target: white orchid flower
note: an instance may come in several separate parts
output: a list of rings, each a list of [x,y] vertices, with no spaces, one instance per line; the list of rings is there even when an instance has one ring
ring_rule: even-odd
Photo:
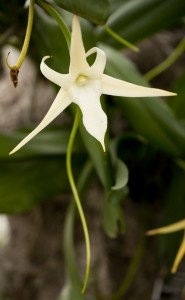
[[[104,74],[104,70],[106,62],[106,55],[102,50],[96,47],[92,48],[86,54],[84,47],[81,32],[80,24],[77,16],[73,16],[70,54],[70,59],[69,74],[61,74],[48,67],[45,62],[50,56],[45,56],[42,60],[40,68],[44,76],[51,81],[61,87],[54,101],[45,117],[37,127],[10,152],[11,154],[17,151],[48,125],[52,121],[68,106],[73,102],[79,106],[82,112],[83,118],[83,123],[87,131],[100,142],[105,152],[104,138],[107,128],[107,117],[101,106],[100,99],[101,94],[113,95],[115,96],[138,97],[171,96],[175,94],[163,90],[145,87],[126,82]],[[96,58],[93,64],[90,66],[87,61],[87,57],[96,52]]]
[[[161,227],[156,229],[150,230],[145,233],[148,235],[165,234],[167,234],[175,232],[182,230],[184,231],[184,233],[182,241],[176,256],[172,267],[171,270],[172,273],[174,273],[176,272],[179,265],[182,260],[182,259],[185,254],[185,219],[184,219],[180,221],[169,225],[167,226]]]

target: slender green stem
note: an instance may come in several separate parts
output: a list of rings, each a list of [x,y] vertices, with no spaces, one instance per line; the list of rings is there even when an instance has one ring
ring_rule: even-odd
[[[70,32],[68,28],[61,17],[57,10],[54,6],[54,4],[50,4],[42,0],[36,0],[37,4],[48,12],[57,22],[59,26],[62,31],[66,41],[69,50],[70,48],[71,35]]]
[[[13,66],[11,66],[8,62],[8,57],[10,53],[9,52],[6,58],[6,62],[7,66],[10,70],[10,76],[14,86],[15,88],[18,84],[18,76],[19,70],[26,56],[26,55],[29,45],[32,29],[34,13],[34,0],[30,0],[29,10],[28,17],[28,21],[27,26],[26,33],[22,49],[17,61],[15,65]]]
[[[76,202],[72,201],[69,206],[66,217],[64,227],[64,257],[66,264],[66,271],[69,282],[70,280],[72,285],[75,280],[75,283],[79,282],[79,286],[81,286],[81,281],[76,263],[75,258],[74,244],[73,242],[74,224],[75,212],[76,210],[75,203]],[[91,160],[88,160],[81,171],[80,176],[77,183],[78,193],[79,191],[80,196],[83,194],[88,182],[88,180],[90,176],[93,169],[93,166]]]
[[[30,0],[29,12],[27,28],[24,42],[20,55],[16,64],[17,69],[21,69],[20,68],[25,58],[28,48],[30,40],[32,29],[33,24],[34,10],[34,0]]]
[[[86,246],[86,270],[84,284],[82,289],[82,293],[84,293],[86,289],[90,271],[90,240],[86,220],[81,203],[76,186],[75,184],[71,166],[71,162],[72,150],[74,141],[78,127],[81,115],[78,107],[76,114],[72,130],[70,136],[69,142],[68,145],[66,161],[67,171],[68,176],[73,195],[75,200],[80,217],[81,220],[84,233]]]
[[[136,52],[139,52],[139,48],[134,45],[128,41],[123,38],[112,30],[111,28],[107,26],[103,26],[104,30],[109,34],[116,40],[122,44],[123,45],[127,47]]]
[[[174,64],[177,59],[182,55],[185,50],[185,39],[184,37],[175,49],[170,56],[157,66],[145,74],[145,78],[150,81],[151,80],[163,72]]]
[[[28,19],[27,28],[25,37],[22,49],[16,64],[12,67],[11,67],[8,62],[8,58],[7,56],[6,62],[8,67],[11,69],[13,68],[19,70],[25,58],[28,48],[30,40],[32,29],[34,13],[34,0],[30,0],[29,10]]]

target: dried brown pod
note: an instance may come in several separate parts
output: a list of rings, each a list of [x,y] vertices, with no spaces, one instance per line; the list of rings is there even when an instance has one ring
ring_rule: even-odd
[[[15,66],[14,68],[10,69],[10,76],[14,86],[16,88],[18,84],[18,75],[19,71]]]

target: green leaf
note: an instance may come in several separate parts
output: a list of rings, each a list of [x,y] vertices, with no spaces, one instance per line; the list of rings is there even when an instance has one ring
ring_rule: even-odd
[[[127,40],[133,43],[137,42],[159,31],[169,27],[178,23],[182,18],[185,14],[185,0],[131,0],[126,2],[125,2],[113,13],[108,21],[107,25],[114,31],[121,36]],[[120,48],[120,44],[111,38],[103,29],[99,29],[98,33],[99,39],[103,41],[112,45]]]
[[[105,203],[104,202],[103,217],[103,225],[106,233],[110,238],[114,238],[118,236],[118,234],[123,233],[125,228],[123,210],[119,204],[115,203],[112,202],[112,198],[115,198],[115,196],[113,192],[111,192],[107,197]],[[120,198],[123,198],[126,193],[124,192],[125,193],[120,193]],[[118,199],[118,193],[116,193],[116,199]]]
[[[71,38],[71,35],[69,29],[63,19],[61,15],[61,12],[59,8],[58,10],[58,6],[54,5],[54,3],[48,3],[44,1],[40,0],[37,0],[36,3],[41,7],[49,14],[54,18],[60,28],[65,39],[69,50],[70,46]]]
[[[34,28],[31,41],[30,47],[30,51],[32,58],[36,61],[37,67],[39,66],[42,58],[47,55],[51,56],[47,63],[50,67],[59,72],[66,73],[68,72],[69,64],[69,54],[67,44],[62,32],[55,20],[53,19],[42,10],[36,6],[35,13]]]
[[[33,129],[18,131],[9,134],[0,134],[0,159],[14,160],[14,159],[26,157],[26,158],[31,157],[46,156],[61,155],[65,155],[66,153],[70,131],[70,130],[63,127],[58,127],[40,132],[36,137],[27,144],[19,151],[14,154],[15,155],[8,156],[9,152]],[[74,147],[74,153],[82,151],[83,147],[80,138],[78,138],[78,143]]]
[[[77,0],[79,1],[73,0],[54,0],[55,3],[64,9],[67,10],[73,14],[79,15],[80,16],[95,23],[100,24],[104,24],[108,18],[110,13],[110,1],[108,0],[93,0],[95,1],[89,0],[85,0],[87,1],[81,0]]]
[[[74,201],[69,207],[66,217],[64,228],[64,254],[66,273],[66,282],[63,288],[58,299],[59,300],[74,300],[72,299],[81,300],[85,300],[85,296],[81,293],[82,288],[82,284],[75,258],[74,244],[73,239],[74,228],[75,206]]]
[[[51,159],[35,159],[24,161],[4,162],[0,162],[0,183],[1,181],[0,190],[0,213],[14,213],[26,211],[39,202],[50,198],[60,193],[68,187],[68,181],[64,170],[65,163],[64,159]]]
[[[116,174],[115,178],[115,182],[114,186],[111,187],[111,190],[119,190],[125,187],[128,182],[128,170],[126,166],[117,156],[117,150],[119,142],[119,139],[117,139],[111,142],[110,148],[111,160],[113,165],[115,169],[115,174]]]
[[[176,91],[177,95],[175,98],[169,99],[168,100],[168,104],[170,107],[174,112],[178,119],[183,120],[185,120],[185,111],[184,107],[185,101],[185,83],[184,85],[185,79],[185,70],[182,75],[174,82],[174,90]]]
[[[75,278],[74,281],[70,282],[72,281],[67,282],[63,288],[61,293],[58,299],[56,300],[83,300],[87,299],[87,297],[81,293],[81,286],[82,285],[78,284],[77,278]]]
[[[53,130],[49,132],[42,132],[32,141],[16,154],[9,156],[8,155],[10,145],[14,146],[19,141],[23,134],[16,134],[7,136],[0,134],[0,183],[0,213],[13,213],[26,211],[38,203],[56,196],[69,189],[68,179],[66,174],[65,161],[66,150],[68,139],[68,131],[57,130],[56,132]],[[82,166],[84,159],[84,154],[81,154],[80,145],[80,138],[79,140],[78,146],[74,147],[74,160],[73,165],[75,175],[79,170],[79,166]]]
[[[31,41],[30,48],[31,58],[35,60],[37,68],[40,64],[41,60],[44,56],[48,55],[53,56],[47,62],[48,65],[55,70],[62,73],[68,73],[70,60],[69,59],[69,53],[65,38],[61,30],[55,20],[48,15],[39,7],[39,9],[37,8],[35,12],[35,17],[34,28]],[[88,50],[94,46],[96,42],[95,39],[94,29],[92,25],[87,21],[82,19],[80,21],[82,30],[82,34],[86,50]],[[70,27],[71,25],[71,17],[70,19]]]
[[[117,155],[118,140],[116,140],[111,143],[110,149],[111,161],[113,166],[115,177],[115,182],[114,184],[107,193],[105,199],[104,203],[103,218],[103,222],[104,228],[108,236],[112,238],[116,237],[118,234],[123,233],[125,228],[123,211],[122,204],[123,200],[127,194],[128,190],[126,186],[128,179],[128,170],[126,166],[123,161],[118,158]]]
[[[108,158],[107,153],[104,153],[102,147],[100,143],[88,133],[81,122],[80,127],[80,132],[82,139],[89,154],[93,162],[93,164],[100,180],[104,187],[107,189],[111,186],[110,171]]]
[[[125,165],[117,156],[115,152],[117,146],[112,144],[111,149],[111,160],[107,152],[103,153],[102,147],[98,141],[88,134],[81,121],[80,127],[80,131],[82,139],[91,158],[95,169],[99,177],[99,178],[105,189],[105,196],[103,214],[103,223],[106,233],[111,237],[116,237],[120,233],[124,232],[124,220],[123,211],[121,205],[122,200],[123,200],[127,193],[126,185],[128,180],[128,171]],[[114,185],[111,184],[114,179]]]
[[[156,98],[126,98],[114,97],[115,103],[122,109],[123,113],[136,131],[148,140],[151,144],[160,149],[173,156],[184,158],[185,156],[185,129],[176,118],[166,103]],[[109,47],[101,45],[107,55],[107,61],[106,72],[110,75],[139,85],[148,86],[148,82],[142,77],[131,62],[121,54]]]

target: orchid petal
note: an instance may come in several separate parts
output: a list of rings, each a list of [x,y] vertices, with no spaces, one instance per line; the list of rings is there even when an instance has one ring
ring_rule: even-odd
[[[101,106],[100,100],[101,90],[101,82],[97,80],[91,80],[88,84],[81,86],[76,86],[70,89],[70,96],[73,102],[77,104],[80,108],[82,112],[83,116],[83,123],[87,131],[95,138],[101,143],[104,150],[105,151],[104,139],[106,130],[107,130],[107,117],[103,110]]]
[[[85,50],[82,38],[81,30],[79,21],[76,15],[73,17],[72,30],[71,40],[70,57],[71,61],[70,62],[69,73],[70,73],[77,76],[78,74],[86,72],[87,69],[88,71],[89,66],[86,60],[86,57]]]
[[[159,89],[151,88],[137,85],[124,81],[115,78],[104,74],[102,78],[102,93],[104,94],[117,96],[132,97],[146,97],[165,96],[173,96],[177,94],[173,93]]]
[[[34,130],[19,143],[10,153],[11,154],[15,153],[17,151],[27,143],[36,135],[41,131],[51,122],[70,104],[71,104],[71,102],[66,92],[61,89],[57,95],[54,101],[49,110],[42,121],[40,123]]]
[[[66,86],[68,86],[70,81],[70,77],[69,74],[62,74],[55,71],[49,67],[45,64],[45,60],[46,60],[51,57],[49,56],[44,56],[42,60],[40,65],[40,69],[43,75],[49,80],[61,87],[66,88]]]
[[[96,47],[92,47],[86,54],[86,58],[87,57],[93,54],[93,53],[97,53],[96,58],[94,62],[90,67],[90,76],[93,77],[91,78],[96,77],[96,78],[102,76],[103,73],[105,68],[106,62],[106,57],[105,52],[100,49]]]

